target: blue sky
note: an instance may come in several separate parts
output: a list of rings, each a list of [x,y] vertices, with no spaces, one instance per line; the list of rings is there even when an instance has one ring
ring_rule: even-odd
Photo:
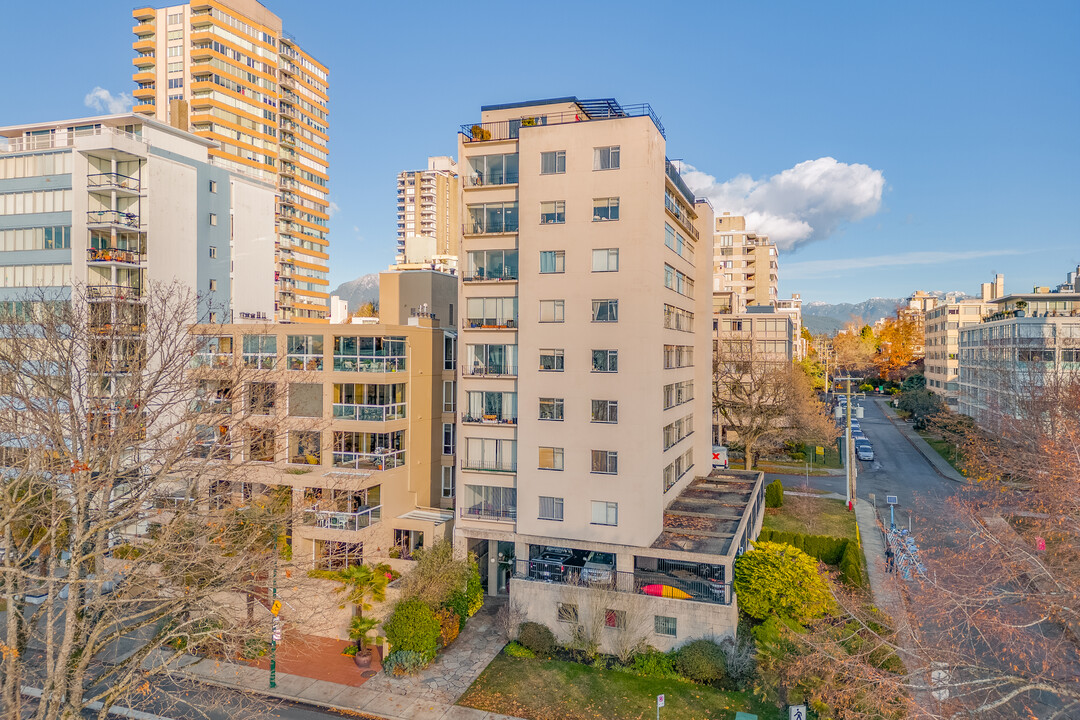
[[[732,209],[749,211],[782,240],[780,292],[830,302],[902,296],[916,289],[974,291],[994,272],[1004,272],[1010,291],[1059,282],[1079,263],[1080,147],[1080,2],[1006,3],[675,3],[293,2],[266,0],[292,34],[331,70],[331,195],[338,209],[331,220],[331,284],[383,269],[392,261],[395,235],[395,173],[424,166],[428,155],[455,154],[457,126],[478,119],[480,105],[552,96],[615,97],[624,103],[651,102],[668,130],[668,155],[693,165],[695,186]],[[131,0],[86,3],[64,0],[46,49],[39,31],[6,33],[0,54],[14,70],[1,79],[0,125],[92,114],[84,99],[97,86],[116,97],[131,90]]]

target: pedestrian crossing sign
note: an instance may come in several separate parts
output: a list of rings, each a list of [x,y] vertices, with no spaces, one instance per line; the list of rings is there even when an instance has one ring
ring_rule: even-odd
[[[271,606],[270,611],[273,616],[278,616],[281,608],[281,600],[274,600]]]

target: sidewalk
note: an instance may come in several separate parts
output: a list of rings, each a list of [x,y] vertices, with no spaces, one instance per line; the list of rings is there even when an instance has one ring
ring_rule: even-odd
[[[899,431],[926,459],[937,473],[947,479],[960,483],[968,484],[968,480],[956,470],[939,454],[913,429],[911,425],[896,416],[893,409],[886,400],[875,399],[884,415],[890,420]]]
[[[490,601],[469,621],[458,639],[427,668],[415,677],[392,677],[380,672],[366,681],[355,667],[342,669],[339,663],[309,656],[305,664],[299,657],[278,666],[317,677],[281,672],[276,675],[276,689],[269,690],[269,669],[236,663],[205,660],[183,667],[179,673],[199,682],[257,694],[349,712],[363,718],[386,720],[519,720],[513,717],[454,705],[456,701],[501,650],[503,644],[494,627],[494,616],[500,604]],[[326,647],[335,646],[328,660],[335,661],[340,655],[339,641],[327,641]]]

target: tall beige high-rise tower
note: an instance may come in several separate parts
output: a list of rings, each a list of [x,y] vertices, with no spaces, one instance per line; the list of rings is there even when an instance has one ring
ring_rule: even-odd
[[[277,188],[276,319],[285,322],[326,322],[328,311],[328,75],[327,68],[302,49],[282,27],[282,20],[255,0],[195,0],[158,9],[143,7],[134,10],[136,104],[133,110],[218,142],[210,152],[212,163],[276,183]]]
[[[766,306],[776,304],[778,291],[778,253],[775,243],[768,236],[747,230],[745,217],[724,213],[715,217],[714,242],[715,246],[713,291],[717,302],[726,303],[719,298],[730,298],[736,300],[729,305],[737,311],[740,306]]]
[[[459,206],[461,186],[456,164],[451,157],[429,157],[427,170],[403,171],[397,175],[397,263],[399,267],[422,267],[445,270],[452,270],[457,267],[458,240],[460,233]],[[484,179],[473,177],[474,182]]]

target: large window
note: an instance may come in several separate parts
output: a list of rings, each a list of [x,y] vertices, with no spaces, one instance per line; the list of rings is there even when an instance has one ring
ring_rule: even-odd
[[[513,392],[472,391],[467,393],[468,405],[462,418],[464,422],[485,422],[515,424],[517,420],[517,394]]]
[[[619,198],[615,197],[597,198],[593,200],[593,221],[613,221],[619,219]]]
[[[663,390],[664,404],[663,406],[665,410],[692,400],[694,395],[693,386],[693,381],[683,381],[666,385]]]
[[[499,439],[483,438],[465,438],[465,456],[462,462],[464,468],[472,470],[481,470],[501,472],[516,472],[516,441]]]
[[[289,431],[289,457],[288,462],[298,464],[321,465],[321,440],[319,431]]]
[[[690,298],[694,298],[694,283],[693,279],[670,266],[665,264],[664,269],[664,277],[665,287]]]
[[[275,369],[277,353],[277,337],[273,335],[244,334],[242,342],[243,352],[243,362],[246,367],[260,369]]]
[[[592,501],[591,506],[591,524],[614,526],[618,524],[618,503],[614,502],[600,501]]]
[[[562,521],[564,518],[563,512],[564,508],[564,498],[558,497],[539,496],[539,508],[538,519],[545,520]]]
[[[483,345],[467,345],[466,365],[463,369],[463,373],[469,375],[517,375],[517,346],[512,344],[485,344]]]
[[[592,253],[592,272],[611,272],[618,271],[619,267],[619,249],[615,248],[607,248],[603,249],[594,249]]]
[[[274,383],[258,382],[251,382],[248,387],[248,403],[249,411],[253,414],[272,414],[276,403],[276,387]]]
[[[695,254],[694,247],[692,242],[684,238],[681,234],[677,233],[671,225],[665,223],[665,245],[685,260],[691,264],[694,264]]]
[[[669,345],[664,345],[664,368],[668,369],[688,367],[692,367],[694,364],[693,354],[694,350],[693,346]]]
[[[518,183],[518,154],[505,154],[474,156],[469,159],[470,174],[466,179],[466,183],[476,186],[509,184]]]
[[[540,357],[539,370],[561,372],[564,370],[564,349],[541,349],[539,353]]]
[[[564,449],[557,447],[550,447],[540,446],[539,451],[538,468],[541,469],[562,471],[564,468]]]
[[[565,151],[559,151],[541,152],[541,174],[558,174],[566,172],[566,162]]]
[[[689,415],[663,427],[663,447],[664,451],[669,449],[693,433],[693,415]]]
[[[540,272],[543,274],[556,274],[565,272],[565,251],[540,251]]]
[[[287,366],[289,370],[308,370],[321,371],[323,367],[323,335],[287,335]]]
[[[560,421],[564,420],[564,400],[561,398],[550,398],[541,397],[539,401],[539,420]]]
[[[664,326],[665,328],[688,332],[693,332],[694,313],[665,303],[664,308],[665,315],[664,318]]]
[[[517,298],[512,296],[507,298],[468,298],[466,308],[468,326],[473,328],[482,327],[502,328],[515,327],[517,319]]]
[[[493,520],[514,520],[516,516],[516,492],[514,488],[474,485],[465,485],[461,508],[462,516]]]
[[[504,203],[491,203],[468,206],[468,220],[467,231],[471,234],[482,234],[512,232],[518,232],[518,204],[514,201]]]
[[[592,350],[592,372],[618,372],[618,350]]]
[[[487,250],[485,251],[471,251],[467,253],[467,265],[463,280],[518,280],[518,250]]]
[[[540,317],[539,321],[543,323],[559,323],[564,322],[564,300],[540,300]]]
[[[591,472],[595,473],[610,474],[617,474],[618,470],[617,456],[617,452],[604,450],[591,450]]]
[[[609,322],[613,323],[618,321],[618,300],[614,299],[609,299],[605,300],[592,300],[592,322]]]
[[[385,384],[335,383],[333,387],[333,417],[344,419],[381,422],[406,417],[406,383]]]
[[[558,224],[565,223],[565,201],[547,201],[541,202],[540,213],[540,224]]]
[[[406,370],[406,345],[404,337],[382,337],[334,336],[334,371],[372,372],[399,372]],[[453,358],[451,345],[450,361]]]
[[[618,169],[620,166],[620,146],[610,146],[594,148],[594,157],[593,170],[599,170]]]
[[[613,424],[618,422],[618,402],[613,400],[592,400],[592,404],[591,421],[595,423],[609,423]]]

